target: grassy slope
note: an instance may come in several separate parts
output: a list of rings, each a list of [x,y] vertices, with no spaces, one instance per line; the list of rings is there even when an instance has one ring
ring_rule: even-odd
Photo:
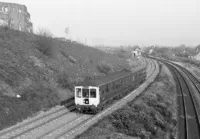
[[[156,79],[154,83],[150,85],[142,95],[137,99],[129,103],[123,108],[116,111],[112,114],[104,118],[77,138],[80,139],[88,139],[113,138],[117,135],[119,139],[123,139],[130,138],[136,136],[142,138],[150,138],[154,139],[167,138],[173,138],[176,134],[176,125],[177,121],[176,108],[176,97],[175,88],[172,76],[166,67],[162,67],[161,73]]]
[[[64,42],[53,39],[49,39],[38,36],[32,34],[28,34],[4,28],[0,28],[0,118],[0,130],[6,127],[14,124],[32,115],[41,110],[45,110],[60,103],[61,98],[72,95],[73,87],[74,83],[84,79],[85,76],[103,76],[104,74],[99,72],[97,67],[103,65],[112,68],[109,72],[113,72],[116,70],[120,70],[124,68],[128,68],[128,64],[125,60],[115,56],[109,55],[99,50],[73,42]],[[20,94],[22,96],[20,99],[16,98],[16,94]]]

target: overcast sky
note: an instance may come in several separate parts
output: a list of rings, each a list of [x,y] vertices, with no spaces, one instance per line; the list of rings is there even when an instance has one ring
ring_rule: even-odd
[[[61,37],[65,37],[64,29],[69,26],[69,32],[68,36],[75,40],[78,39],[83,42],[87,41],[88,44],[93,45],[100,44],[116,46],[117,45],[136,45],[134,44],[143,45],[152,45],[156,44],[161,45],[180,45],[178,44],[195,45],[200,44],[200,0],[2,0],[2,1],[22,4],[26,5],[31,16],[31,20],[34,26],[34,30],[36,30],[40,27],[49,29],[55,36]]]

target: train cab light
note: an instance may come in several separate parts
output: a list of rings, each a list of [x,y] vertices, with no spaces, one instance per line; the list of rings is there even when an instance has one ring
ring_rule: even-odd
[[[84,103],[86,104],[89,104],[89,99],[84,99]]]

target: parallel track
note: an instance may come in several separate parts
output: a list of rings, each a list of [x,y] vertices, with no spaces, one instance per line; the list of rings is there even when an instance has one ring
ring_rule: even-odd
[[[8,138],[13,139],[15,138],[20,139],[35,138],[39,139],[44,138],[55,138],[70,137],[76,135],[75,131],[81,130],[87,126],[89,125],[87,124],[93,122],[96,120],[95,117],[102,117],[106,111],[106,110],[101,113],[102,114],[94,115],[96,116],[92,115],[79,114],[74,111],[74,107],[73,100],[71,97],[72,100],[67,101],[68,109],[64,108],[66,107],[61,107],[50,112],[47,112],[44,114],[22,123],[10,128],[0,131],[0,138],[3,139],[7,139]],[[148,72],[148,76],[149,78],[150,74],[154,70],[152,62],[148,62],[146,60],[146,64],[148,63],[152,66],[150,70],[152,71],[149,74]],[[129,99],[127,95],[126,97],[124,98]]]
[[[192,84],[200,94],[200,82],[188,71],[184,68],[179,65],[163,60],[159,60],[162,61],[170,69],[175,79],[177,87],[178,97],[177,96],[178,104],[178,113],[179,117],[178,128],[178,138],[181,139],[200,139],[200,123],[199,119],[200,115],[198,108],[197,109],[198,105],[194,97],[194,91],[192,86],[190,85]],[[189,79],[189,83],[188,81],[186,78],[186,77]]]
[[[64,130],[66,127],[66,131],[61,134],[60,134],[57,136],[52,137],[52,135],[56,135],[54,134],[50,134],[44,138],[47,139],[52,138],[61,139],[67,139],[65,138],[69,139],[73,138],[80,133],[81,133],[82,129],[84,132],[84,128],[86,128],[89,126],[87,125],[92,125],[96,121],[109,113],[108,111],[112,111],[112,109],[116,109],[117,107],[121,105],[120,102],[127,101],[126,99],[130,99],[129,95],[126,96],[119,101],[115,103],[107,109],[106,109],[99,114],[95,116],[91,117],[87,117],[86,119],[82,120],[81,124],[77,124],[71,125],[71,128],[67,127],[69,126],[63,127]],[[156,68],[154,67],[156,67],[154,62],[150,62],[152,67],[150,68],[151,72],[149,73],[153,73],[154,72]],[[113,107],[115,108],[112,108]]]

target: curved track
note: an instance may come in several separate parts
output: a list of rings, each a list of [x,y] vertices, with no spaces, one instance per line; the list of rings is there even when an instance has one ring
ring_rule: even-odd
[[[134,91],[129,94],[123,98],[106,109],[104,110],[100,113],[99,114],[92,117],[87,117],[86,119],[82,120],[82,123],[80,124],[76,124],[71,127],[70,128],[66,126],[67,130],[65,131],[63,131],[63,133],[57,136],[52,138],[61,139],[69,139],[73,138],[77,135],[78,135],[83,132],[103,117],[111,113],[117,109],[118,109],[124,105],[129,101],[130,101],[138,95],[145,87],[141,86],[136,90],[141,90],[137,92]],[[150,61],[149,62],[151,66],[148,70],[148,77],[153,76],[152,74],[155,72],[156,68],[156,66],[154,62]],[[45,138],[51,138],[52,134]]]
[[[178,128],[178,138],[181,139],[200,139],[200,117],[199,112],[200,112],[198,108],[199,106],[194,96],[194,91],[199,92],[200,95],[200,83],[197,78],[187,70],[179,65],[163,60],[159,60],[161,61],[169,68],[173,75],[176,82],[178,97],[177,96],[178,104],[178,113],[179,117]]]
[[[75,113],[74,108],[73,98],[69,98],[68,102],[67,103],[67,108],[63,106],[64,107],[61,106],[51,111],[45,113],[41,115],[16,125],[10,128],[0,131],[0,138],[3,139],[11,138],[12,139],[16,138],[20,139],[37,138],[37,139],[44,138],[49,138],[47,139],[54,138],[72,138],[76,135],[79,134],[95,122],[104,116],[110,113],[114,110],[118,108],[123,104],[130,99],[129,95],[122,99],[124,99],[125,100],[120,100],[114,104],[97,115],[90,115]],[[154,63],[149,61],[148,59],[145,63],[143,60],[143,64],[150,64],[150,66],[148,69],[147,80],[155,70],[155,66]]]

